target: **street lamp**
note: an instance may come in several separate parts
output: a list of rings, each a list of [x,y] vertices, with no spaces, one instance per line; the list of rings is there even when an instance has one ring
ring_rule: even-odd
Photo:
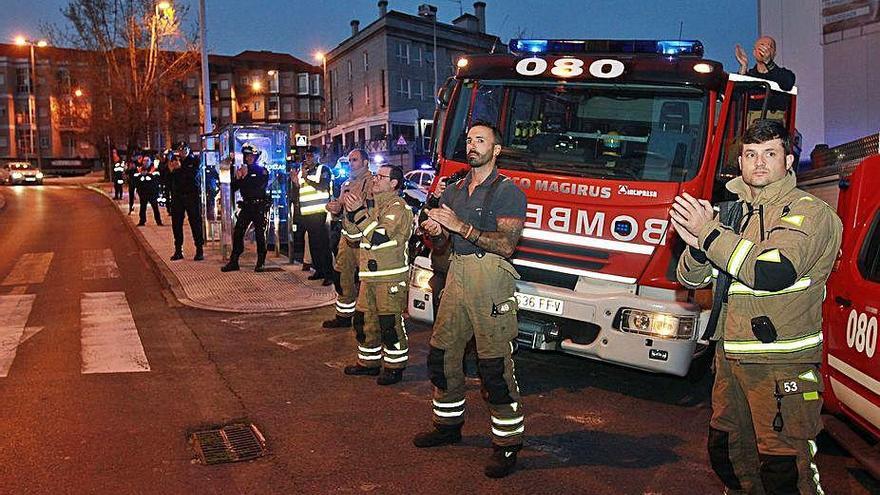
[[[33,87],[36,83],[35,47],[43,48],[49,45],[45,40],[32,41],[22,36],[15,37],[15,44],[19,46],[29,46],[30,52],[30,64],[31,74],[30,81],[28,85],[28,105],[30,140],[30,153],[33,153],[36,147],[37,162],[40,169],[42,169],[42,162],[41,151],[39,145],[36,141],[39,140],[39,128],[36,121],[36,95]]]
[[[76,96],[78,98],[82,96],[83,94],[82,90],[78,88],[74,90],[74,96]]]
[[[166,32],[165,28],[160,32],[158,27],[160,20],[164,20],[167,24],[173,23],[174,13],[173,7],[171,2],[162,0],[156,3],[154,7],[154,15],[152,25],[152,35],[155,43],[157,59],[160,51],[160,39]],[[161,118],[162,114],[161,101],[161,78],[156,76],[156,148],[161,148],[161,139],[162,135],[161,128]]]
[[[325,130],[324,133],[324,145],[325,147],[329,145],[329,128],[327,116],[328,110],[327,112],[328,103],[327,92],[323,90],[324,87],[329,88],[329,84],[327,80],[327,55],[320,51],[315,53],[315,59],[321,61],[323,66],[322,87],[322,98],[323,102],[322,109],[322,117]],[[326,151],[326,147],[322,152]]]
[[[251,86],[253,91],[257,92],[261,91],[262,87],[262,82],[259,80],[254,80]]]

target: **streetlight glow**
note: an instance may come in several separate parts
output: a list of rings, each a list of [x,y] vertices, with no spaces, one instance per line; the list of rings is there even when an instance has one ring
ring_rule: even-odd
[[[274,76],[276,73],[276,71],[274,70],[269,70],[268,73],[269,76]]]
[[[161,10],[168,10],[170,7],[171,9],[171,3],[167,1],[160,1],[157,6]]]
[[[26,38],[22,36],[16,36],[14,40],[14,43],[19,46],[24,46],[27,42]]]
[[[262,89],[262,85],[261,81],[257,80],[252,83],[252,89],[255,91],[259,91]]]
[[[82,90],[78,88],[74,91],[74,96],[79,97],[81,97],[83,94]]]
[[[48,42],[44,40],[41,40],[37,42],[36,46],[42,48],[48,46]]]
[[[319,51],[320,52],[316,52],[314,56],[315,60],[319,61],[323,61],[325,59],[325,55],[324,53]]]

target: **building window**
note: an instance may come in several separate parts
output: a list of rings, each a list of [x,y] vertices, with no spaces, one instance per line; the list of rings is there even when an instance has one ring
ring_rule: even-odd
[[[8,138],[5,136],[0,136],[0,148],[7,148],[8,146]]]
[[[314,117],[317,117],[321,112],[321,101],[319,100],[312,100],[311,103],[311,112]]]
[[[270,70],[268,75],[269,87],[269,93],[279,93],[279,70]]]
[[[308,74],[303,73],[298,75],[298,94],[308,94]]]
[[[363,54],[363,68],[366,73],[369,69],[369,59],[368,52],[364,51]]]
[[[223,107],[221,111],[221,116],[224,117],[229,117],[230,115],[230,108],[228,107]]]
[[[16,93],[28,93],[29,91],[30,85],[29,70],[26,68],[18,68],[16,71]]]
[[[411,83],[410,79],[401,77],[399,81],[397,92],[401,97],[411,98]]]
[[[38,112],[39,117],[40,117],[44,118],[48,116],[48,111],[46,107],[40,106]]]
[[[0,87],[5,86],[5,74],[0,73]]]
[[[40,148],[43,149],[48,149],[49,147],[49,137],[47,136],[41,136],[40,139]]]
[[[369,107],[370,103],[370,90],[369,85],[365,84],[364,87],[364,96],[365,106]]]
[[[422,81],[417,81],[415,85],[414,98],[420,100],[422,100],[424,95],[424,82]]]
[[[219,85],[220,90],[224,91],[229,89],[229,80],[227,79],[221,79]]]
[[[256,101],[253,103],[254,111],[255,112],[259,112],[261,107],[261,105],[260,101]]]
[[[75,137],[68,135],[64,140],[65,142],[66,156],[74,156],[76,153],[76,141]]]
[[[331,87],[336,88],[338,84],[338,77],[337,70],[333,69],[330,74],[331,80]]]
[[[403,42],[399,42],[397,45],[397,50],[396,57],[400,63],[410,64],[410,47],[409,43]]]
[[[338,100],[334,99],[332,103],[332,116],[330,117],[334,117],[338,116]]]
[[[300,98],[299,101],[298,108],[298,112],[302,114],[306,114],[306,116],[309,112],[309,100],[306,98]]]
[[[240,84],[243,86],[247,86],[250,82],[249,77],[247,76],[242,76],[240,79]]]
[[[422,56],[422,50],[421,46],[416,46],[418,47],[413,47],[412,52],[412,62],[417,65],[421,66]]]
[[[352,112],[354,108],[354,101],[353,94],[349,93],[346,99],[347,99],[347,103],[349,111],[350,112]]]
[[[33,154],[33,149],[31,145],[30,135],[30,131],[25,129],[16,128],[15,131],[16,146],[19,154]]]
[[[292,105],[289,103],[284,103],[282,106],[282,112],[286,114],[292,112]]]
[[[321,75],[317,74],[313,74],[311,84],[311,94],[317,96],[321,94],[322,85],[321,82]]]
[[[268,119],[280,119],[279,106],[279,102],[276,97],[269,100],[267,107],[268,111]]]
[[[7,108],[4,104],[0,104],[0,119],[1,117],[3,121],[5,121],[7,116],[8,116],[8,112]]]
[[[191,89],[195,88],[196,86],[196,79],[192,77],[187,79],[187,87]]]
[[[353,76],[353,65],[352,60],[349,59],[347,63],[348,73],[348,79],[351,80]]]

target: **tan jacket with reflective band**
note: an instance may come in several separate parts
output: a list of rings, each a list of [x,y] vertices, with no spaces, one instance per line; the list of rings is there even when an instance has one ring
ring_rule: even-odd
[[[349,219],[349,213],[344,215],[343,228],[346,232],[360,233],[359,276],[361,281],[398,282],[408,280],[409,262],[407,252],[408,241],[412,233],[413,215],[411,210],[394,190],[373,196],[373,205],[354,212],[354,220]]]

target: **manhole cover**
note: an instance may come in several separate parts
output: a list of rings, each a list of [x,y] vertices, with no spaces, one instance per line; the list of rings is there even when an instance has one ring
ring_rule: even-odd
[[[262,457],[266,452],[266,444],[265,439],[254,424],[231,424],[215,429],[196,432],[191,435],[190,440],[193,448],[202,463],[207,465],[245,461]]]

